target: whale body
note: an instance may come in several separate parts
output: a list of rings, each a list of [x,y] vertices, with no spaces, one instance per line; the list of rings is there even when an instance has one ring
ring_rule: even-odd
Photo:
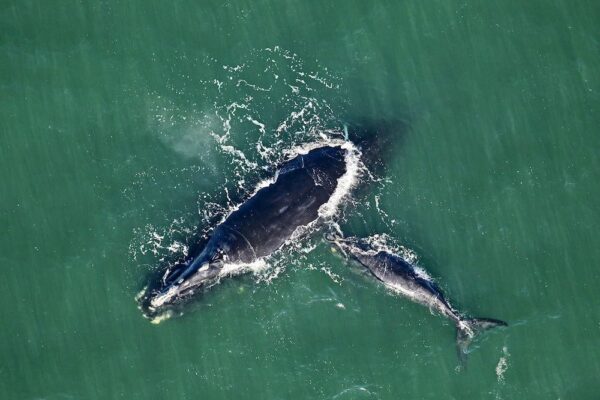
[[[305,154],[301,154],[281,165],[272,182],[254,193],[214,229],[203,249],[186,263],[166,273],[158,284],[148,293],[144,302],[146,311],[155,314],[164,308],[188,298],[201,288],[205,288],[221,278],[226,265],[239,264],[249,264],[270,255],[278,249],[299,229],[307,226],[318,220],[323,207],[328,203],[338,188],[340,179],[348,172],[348,165],[351,154],[355,149],[347,141],[339,145],[327,145],[315,148]]]
[[[335,234],[327,234],[326,239],[337,247],[341,253],[357,262],[368,270],[376,279],[395,292],[413,301],[436,311],[443,316],[453,321],[456,326],[457,336],[457,349],[459,358],[464,365],[469,345],[478,333],[495,327],[508,325],[504,321],[488,318],[470,318],[465,316],[452,307],[436,283],[429,277],[400,255],[384,250],[373,248],[369,243],[362,239],[353,237],[343,238]]]

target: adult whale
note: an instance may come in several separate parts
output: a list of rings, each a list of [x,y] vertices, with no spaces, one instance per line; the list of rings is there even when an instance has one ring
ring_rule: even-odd
[[[459,312],[452,307],[436,283],[427,275],[417,269],[403,257],[386,250],[378,249],[371,245],[365,240],[353,237],[343,238],[336,234],[327,234],[325,239],[337,246],[341,253],[354,260],[367,269],[375,278],[394,291],[417,303],[422,304],[448,318],[456,324],[457,336],[457,349],[460,361],[464,364],[468,351],[468,347],[478,333],[499,326],[507,326],[506,322],[500,320],[487,318],[470,318]]]
[[[186,263],[170,271],[147,291],[141,306],[147,314],[152,316],[192,295],[200,289],[209,286],[232,271],[231,265],[247,265],[273,253],[294,235],[323,217],[331,216],[339,202],[351,188],[358,175],[359,151],[349,142],[340,141],[315,148],[282,164],[270,183],[260,188],[227,217],[215,228],[203,249]]]

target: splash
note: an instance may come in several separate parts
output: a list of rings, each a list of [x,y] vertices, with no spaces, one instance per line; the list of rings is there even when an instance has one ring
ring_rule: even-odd
[[[327,203],[321,206],[319,210],[319,216],[326,219],[335,216],[340,208],[340,204],[348,197],[351,191],[358,183],[360,178],[361,172],[365,168],[360,159],[360,151],[350,142],[345,142],[340,145],[346,150],[345,162],[346,164],[346,173],[339,179],[335,190]]]
[[[498,382],[503,383],[505,379],[504,375],[508,369],[509,363],[508,365],[508,360],[510,355],[508,351],[506,346],[504,346],[502,350],[503,354],[499,360],[497,365],[496,366],[495,370]]]
[[[363,165],[360,161],[360,153],[352,143],[341,141],[337,139],[325,139],[321,141],[305,144],[283,152],[292,158],[302,154],[306,154],[311,150],[318,147],[339,145],[346,150],[345,162],[347,171],[338,180],[337,185],[329,201],[321,206],[318,211],[318,219],[305,226],[297,228],[282,248],[298,246],[298,241],[317,228],[320,224],[329,220],[341,212],[344,200],[349,199],[352,190],[359,182]],[[223,274],[241,274],[249,269],[256,273],[268,269],[269,262],[274,256],[269,256],[258,260],[252,264],[233,264],[224,270]],[[261,189],[270,185],[277,179],[277,175],[271,178],[260,182],[251,195],[256,193]],[[301,242],[299,250],[305,253],[312,251],[316,247]],[[238,204],[230,209],[222,218],[221,223],[242,205]],[[272,276],[264,280],[269,282],[274,278]],[[277,276],[282,269],[276,269]],[[278,255],[281,251],[277,251],[274,255]],[[336,275],[328,274],[332,277]]]
[[[381,251],[399,255],[414,267],[416,272],[425,278],[431,280],[431,279],[424,269],[418,266],[418,255],[412,250],[399,244],[396,239],[386,234],[375,234],[363,239],[368,244],[371,249],[370,251],[374,254]]]
[[[224,65],[214,58],[201,59],[202,65],[212,65],[216,75],[205,80],[181,76],[182,86],[167,85],[166,91],[147,93],[148,124],[166,148],[194,165],[178,169],[150,169],[139,173],[136,181],[122,192],[133,204],[145,204],[148,198],[160,198],[161,193],[168,191],[173,197],[196,194],[195,210],[189,209],[178,212],[176,208],[166,208],[158,202],[142,206],[142,212],[148,212],[148,223],[134,230],[129,252],[132,263],[153,270],[170,269],[189,256],[192,248],[200,239],[208,237],[211,229],[237,209],[243,200],[275,181],[276,175],[266,179],[269,168],[295,156],[325,145],[341,145],[347,150],[346,163],[348,167],[329,202],[319,209],[319,221],[339,215],[345,203],[350,200],[350,193],[361,177],[360,155],[354,146],[345,139],[340,116],[345,114],[346,99],[340,88],[340,78],[315,61],[308,66],[297,54],[277,47],[254,51],[235,65]],[[270,283],[282,273],[289,262],[281,262],[281,252],[252,265],[226,265],[222,277],[251,272],[256,281]],[[316,227],[316,223],[294,233],[294,240],[286,244],[290,251],[300,249],[312,251],[306,241],[294,241]],[[164,209],[163,215],[154,211]],[[214,182],[221,188],[215,191]]]

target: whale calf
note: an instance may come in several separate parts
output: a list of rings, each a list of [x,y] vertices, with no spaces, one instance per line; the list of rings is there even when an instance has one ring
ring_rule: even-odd
[[[272,254],[301,229],[332,213],[340,200],[350,188],[357,172],[358,151],[349,141],[321,146],[299,155],[281,165],[271,182],[261,187],[219,224],[215,228],[203,249],[188,261],[166,272],[159,282],[154,282],[142,301],[142,309],[148,316],[157,315],[163,310],[190,297],[200,289],[208,287],[224,276],[232,273],[231,265],[247,265]]]
[[[344,238],[334,233],[326,234],[326,240],[335,245],[342,254],[356,261],[370,272],[375,278],[394,291],[417,303],[421,304],[451,320],[455,323],[457,330],[457,349],[459,358],[464,365],[469,345],[478,333],[499,326],[507,326],[506,322],[500,320],[488,318],[469,318],[460,313],[452,307],[434,281],[401,256],[386,250],[379,250],[370,245],[367,241],[352,237]]]

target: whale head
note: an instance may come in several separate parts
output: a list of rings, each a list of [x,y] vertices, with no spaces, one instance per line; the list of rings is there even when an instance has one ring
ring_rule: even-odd
[[[207,288],[215,283],[219,278],[222,267],[222,261],[218,259],[213,259],[207,260],[203,257],[199,257],[189,264],[182,264],[166,272],[155,287],[147,288],[145,293],[142,297],[140,303],[140,307],[146,317],[153,319],[157,316],[171,311],[187,301],[194,293]]]

